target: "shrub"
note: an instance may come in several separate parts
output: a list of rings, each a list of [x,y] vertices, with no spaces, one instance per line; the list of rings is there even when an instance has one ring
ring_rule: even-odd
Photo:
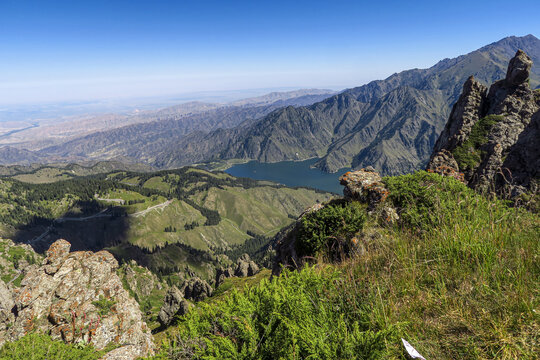
[[[0,350],[0,360],[12,359],[31,360],[47,360],[51,359],[60,360],[92,360],[100,358],[104,352],[98,352],[93,347],[76,344],[67,344],[61,341],[54,341],[48,336],[43,334],[31,333],[14,342],[6,343]]]
[[[362,305],[361,299],[353,289],[347,288],[340,279],[341,274],[327,269],[321,271],[308,267],[299,272],[286,272],[272,281],[264,280],[257,286],[245,289],[243,293],[235,291],[222,301],[215,303],[199,303],[199,308],[195,309],[180,320],[177,335],[157,358],[182,359],[337,359],[378,359],[386,357],[386,341],[397,342],[397,332],[395,327],[380,328],[370,323],[367,314],[372,310]]]
[[[385,177],[383,180],[389,192],[388,200],[398,209],[402,224],[408,227],[424,230],[428,230],[434,227],[450,220],[448,217],[454,210],[462,208],[464,203],[461,201],[466,197],[477,197],[479,201],[487,202],[487,200],[478,195],[472,190],[456,179],[422,171],[418,171],[417,173],[393,177]]]
[[[296,246],[299,255],[304,256],[314,256],[326,250],[327,254],[335,254],[343,251],[348,252],[351,239],[363,228],[366,219],[365,210],[365,206],[357,202],[345,202],[343,201],[330,204],[318,211],[310,213],[303,217],[298,230]]]

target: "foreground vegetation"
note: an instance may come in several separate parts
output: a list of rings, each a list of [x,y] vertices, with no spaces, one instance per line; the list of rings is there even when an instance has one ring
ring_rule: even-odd
[[[49,336],[35,333],[31,333],[14,342],[5,344],[0,350],[0,360],[48,360],[52,359],[59,360],[97,360],[106,353],[106,350],[96,351],[93,347],[82,344],[66,344],[61,341],[53,341]]]
[[[380,227],[376,215],[369,216],[363,229],[358,227],[359,246],[364,250],[348,260],[334,265],[320,265],[297,272],[284,272],[280,277],[232,294],[217,302],[203,304],[180,320],[176,335],[171,335],[156,358],[189,359],[294,359],[298,358],[345,359],[402,359],[404,354],[398,338],[406,338],[426,359],[536,359],[539,351],[540,320],[538,315],[540,288],[539,242],[540,234],[539,215],[510,207],[498,200],[484,198],[453,179],[423,172],[384,179],[391,193],[387,201],[399,210],[401,221],[393,227]],[[351,231],[349,224],[343,223],[347,234]]]

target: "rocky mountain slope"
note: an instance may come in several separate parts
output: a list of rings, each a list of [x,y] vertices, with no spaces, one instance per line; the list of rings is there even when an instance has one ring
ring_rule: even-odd
[[[270,162],[320,157],[317,167],[331,172],[341,168],[351,166],[355,168],[371,165],[386,174],[399,174],[422,168],[428,161],[434,144],[444,125],[453,104],[458,99],[462,85],[471,74],[482,83],[489,84],[505,76],[506,64],[518,49],[523,49],[538,65],[540,60],[540,40],[532,35],[521,37],[509,37],[457,58],[443,60],[428,69],[414,69],[395,74],[386,79],[348,90],[313,105],[304,107],[287,107],[273,112],[258,121],[230,129],[219,129],[209,133],[198,132],[183,138],[167,152],[156,156],[154,164],[158,166],[172,167],[190,163],[219,159],[254,159],[264,162]],[[536,66],[531,69],[530,82],[532,89],[540,84],[540,67]]]
[[[489,90],[472,76],[465,82],[461,96],[453,108],[446,126],[437,141],[428,166],[428,170],[442,173],[463,174],[464,180],[470,186],[480,191],[496,190],[503,195],[512,196],[532,189],[536,190],[540,169],[540,154],[538,148],[540,136],[540,90],[531,90],[530,81],[533,60],[524,52],[519,49],[509,63],[505,78],[492,84]]]

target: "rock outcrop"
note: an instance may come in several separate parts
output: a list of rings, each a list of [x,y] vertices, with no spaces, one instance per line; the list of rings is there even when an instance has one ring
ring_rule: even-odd
[[[539,137],[540,97],[538,90],[531,90],[528,81],[533,60],[520,49],[510,61],[505,79],[496,82],[488,89],[470,76],[464,85],[463,92],[458,101],[454,106],[449,119],[434,148],[427,170],[460,178],[471,187],[482,192],[493,191],[506,197],[512,197],[536,187],[540,169],[538,142]]]
[[[162,306],[158,315],[158,320],[162,326],[168,326],[173,323],[176,316],[180,316],[186,314],[189,309],[189,303],[184,299],[183,294],[177,287],[173,286],[169,290],[165,296],[163,306]]]
[[[228,267],[229,268],[218,268],[216,271],[215,286],[216,288],[222,284],[225,280],[227,278],[233,277],[234,276],[234,272],[232,268]]]
[[[182,286],[180,290],[184,294],[184,298],[194,301],[201,301],[211,296],[213,292],[212,288],[206,281],[201,279],[197,277],[193,277],[185,281]]]
[[[151,334],[147,326],[143,321],[139,306],[123,287],[116,271],[118,264],[114,257],[107,251],[92,252],[88,251],[81,251],[70,253],[70,243],[64,240],[59,240],[51,245],[41,266],[31,268],[22,281],[21,287],[13,292],[13,305],[11,311],[13,315],[9,328],[0,331],[0,340],[13,341],[32,331],[48,332],[54,339],[61,339],[70,343],[82,342],[91,344],[98,349],[104,349],[108,344],[131,345],[133,356],[145,356],[154,352]],[[0,299],[4,307],[10,307],[12,303],[8,300]]]
[[[243,277],[252,276],[259,272],[259,268],[257,264],[251,260],[248,254],[243,254],[238,260],[236,269],[234,275],[238,277]]]
[[[343,191],[345,199],[351,200],[355,200],[367,203],[370,209],[374,209],[377,205],[385,200],[388,196],[388,192],[385,186],[382,182],[381,176],[371,166],[357,171],[348,172],[339,178],[341,185],[345,185]]]
[[[273,261],[272,270],[272,275],[279,275],[283,268],[289,268],[296,269],[302,267],[305,263],[314,259],[310,256],[300,257],[297,251],[297,239],[303,218],[308,215],[321,210],[327,205],[347,201],[355,201],[367,204],[367,212],[375,216],[383,226],[394,224],[400,220],[398,212],[387,200],[389,192],[380,175],[373,167],[369,166],[357,171],[348,172],[339,178],[340,182],[344,187],[343,193],[345,199],[336,199],[324,204],[317,204],[309,208],[300,215],[296,222],[283,229],[275,236],[273,241],[276,254]],[[366,239],[372,235],[363,232],[354,236],[344,252],[347,257],[353,253],[361,254],[365,251],[359,240]],[[341,252],[336,258],[343,259]]]
[[[133,260],[126,266],[124,266],[120,269],[123,270],[123,277],[132,291],[136,293],[139,298],[149,296],[154,288],[161,289],[162,285],[159,281],[156,275],[146,268],[138,265]]]

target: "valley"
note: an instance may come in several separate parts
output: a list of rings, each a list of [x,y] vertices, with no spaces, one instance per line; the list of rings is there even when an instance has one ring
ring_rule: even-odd
[[[37,185],[21,182],[17,178],[25,179],[24,173],[1,179],[0,208],[2,236],[11,238],[20,243],[28,243],[38,251],[43,251],[51,243],[60,238],[69,240],[75,250],[92,250],[107,249],[124,261],[135,260],[156,271],[167,272],[188,266],[203,278],[209,278],[218,264],[227,264],[218,257],[230,249],[240,246],[254,236],[262,236],[269,239],[283,227],[291,223],[304,209],[317,201],[327,201],[332,195],[327,193],[303,188],[294,189],[268,182],[260,182],[244,178],[236,178],[221,172],[214,173],[195,168],[183,168],[176,170],[140,173],[122,171],[84,177],[75,177],[68,180],[59,179]],[[34,181],[40,183],[40,174],[50,180],[53,168],[42,169],[34,173]],[[193,253],[200,255],[192,258]]]

